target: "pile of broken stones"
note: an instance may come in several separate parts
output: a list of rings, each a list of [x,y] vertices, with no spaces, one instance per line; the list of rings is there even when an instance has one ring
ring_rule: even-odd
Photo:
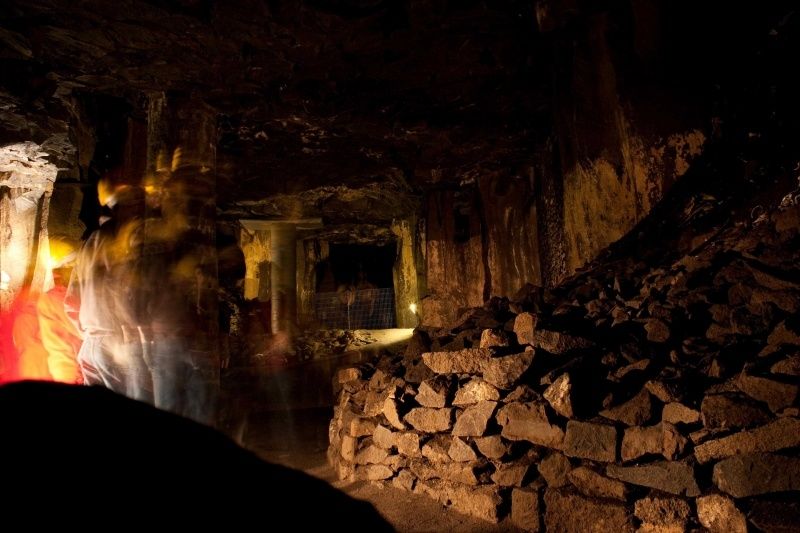
[[[659,265],[647,265],[633,258],[594,266],[551,290],[527,286],[511,299],[492,298],[483,308],[469,309],[449,329],[417,329],[404,357],[385,357],[373,363],[340,370],[335,379],[339,397],[329,429],[329,459],[341,479],[371,480],[427,495],[462,512],[494,522],[508,518],[515,526],[532,531],[682,531],[707,529],[714,532],[797,531],[800,527],[800,416],[798,401],[800,364],[800,208],[788,204],[752,224],[728,227],[682,258]]]

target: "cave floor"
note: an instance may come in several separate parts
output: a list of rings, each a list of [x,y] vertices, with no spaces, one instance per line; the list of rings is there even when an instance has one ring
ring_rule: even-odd
[[[403,490],[366,481],[348,482],[338,480],[333,470],[326,462],[327,428],[333,410],[325,408],[284,411],[270,410],[251,414],[240,432],[242,444],[265,460],[300,470],[325,481],[353,497],[370,502],[398,532],[510,532],[521,531],[513,526],[508,517],[498,524],[492,524],[471,517],[445,507],[426,496],[407,492]]]
[[[353,497],[370,502],[398,532],[505,532],[522,531],[512,526],[508,518],[497,524],[492,524],[444,507],[430,497],[367,481],[348,482],[339,480],[327,462],[328,426],[333,414],[330,384],[337,368],[369,359],[384,350],[401,354],[413,330],[409,329],[369,330],[370,344],[349,347],[345,353],[324,355],[298,365],[258,373],[254,381],[244,384],[234,374],[228,381],[227,394],[233,416],[227,420],[225,431],[245,447],[267,461],[300,470],[325,481]]]

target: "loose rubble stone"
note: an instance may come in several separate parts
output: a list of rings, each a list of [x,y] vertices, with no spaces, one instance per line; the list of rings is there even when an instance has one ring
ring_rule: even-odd
[[[395,429],[402,430],[406,429],[407,427],[400,418],[398,407],[398,402],[392,398],[387,398],[385,399],[382,411],[387,420]]]
[[[333,449],[328,449],[327,458],[339,480],[355,480],[355,467],[352,462],[343,459],[340,454],[340,451]]]
[[[729,328],[721,326],[718,324],[711,324],[707,330],[706,335],[707,339],[716,344],[723,345],[727,344],[729,338],[733,335],[733,331]]]
[[[458,351],[446,352],[430,352],[422,354],[423,361],[432,371],[438,374],[481,374],[483,362],[491,358],[492,354],[491,349],[477,349],[466,349]]]
[[[373,464],[378,464],[383,462],[389,454],[386,450],[371,444],[370,445],[358,451],[355,456],[355,463],[360,465]]]
[[[797,312],[800,307],[800,300],[796,295],[783,291],[768,290],[758,287],[753,289],[750,301],[751,305],[758,305],[762,306],[766,304],[772,304],[784,311],[792,314]]]
[[[520,463],[502,463],[495,466],[496,470],[491,476],[492,482],[499,486],[508,487],[521,487],[524,479],[531,467],[530,464]]]
[[[422,382],[435,376],[435,374],[424,362],[421,358],[417,359],[408,359],[404,360],[405,371],[404,378],[406,382],[417,384]]]
[[[706,463],[710,461],[744,453],[777,451],[783,449],[800,445],[800,420],[789,417],[784,417],[776,420],[768,424],[748,431],[744,431],[722,438],[709,441],[695,447],[695,456],[700,463]]]
[[[564,489],[556,489],[548,488],[545,493],[545,530],[563,533],[598,533],[617,532],[621,533],[634,531],[632,521],[624,505],[603,500],[595,500]]]
[[[453,401],[453,405],[460,406],[464,406],[474,404],[481,401],[490,400],[495,401],[500,399],[500,394],[497,388],[480,378],[473,378],[468,382],[457,390]]]
[[[341,452],[341,457],[347,461],[353,462],[355,459],[355,455],[357,448],[357,439],[348,435],[342,437]]]
[[[800,376],[800,354],[796,354],[776,363],[770,368],[770,371],[775,374],[782,374],[792,376]]]
[[[792,405],[797,397],[799,386],[795,384],[789,384],[766,378],[747,375],[742,373],[737,380],[737,385],[742,392],[755,399],[763,402],[767,404],[770,410],[777,413],[786,407]]]
[[[608,466],[606,470],[608,476],[628,483],[652,488],[673,494],[694,497],[699,495],[700,491],[695,479],[693,467],[681,462],[665,461],[639,466],[632,466],[628,467],[615,465]]]
[[[674,383],[667,383],[663,381],[651,380],[645,383],[645,389],[651,394],[663,403],[667,404],[671,402],[680,402],[682,398],[682,393],[680,390],[678,385]]]
[[[516,387],[513,391],[506,395],[503,399],[505,403],[518,402],[529,402],[542,399],[540,395],[528,385],[523,384]]]
[[[376,423],[371,419],[356,417],[351,420],[349,426],[349,434],[353,437],[360,437],[370,435],[375,431]]]
[[[365,466],[357,466],[355,470],[355,478],[359,480],[379,481],[391,478],[394,474],[393,470],[387,466],[378,464],[369,464]]]
[[[570,379],[569,374],[565,373],[560,376],[544,393],[544,397],[555,411],[562,416],[569,418],[574,416],[571,399],[572,385]]]
[[[543,403],[523,403],[515,402],[506,405],[499,411],[496,418],[498,423],[502,426],[502,436],[510,440],[526,440],[544,446],[557,449],[561,449],[564,439],[564,432],[557,426],[550,424]]]
[[[397,488],[411,492],[414,488],[416,480],[415,476],[408,470],[401,470],[393,480],[392,478],[392,485]]]
[[[399,432],[395,434],[395,441],[397,449],[399,453],[409,457],[417,457],[421,456],[421,437],[419,434],[411,432]]]
[[[449,393],[449,384],[447,380],[439,377],[427,380],[422,382],[419,387],[415,399],[422,407],[437,408],[442,408],[446,406]]]
[[[709,495],[697,498],[696,502],[698,519],[702,525],[712,533],[747,533],[747,526],[745,517],[736,507],[732,499],[716,494]]]
[[[352,367],[348,368],[344,368],[337,371],[337,379],[338,383],[343,384],[357,380],[361,379],[361,371],[357,368]]]
[[[445,505],[450,505],[456,510],[468,515],[497,524],[500,518],[500,510],[503,500],[499,493],[500,488],[495,486],[472,487],[436,479],[425,481],[418,481],[415,491],[426,494]]]
[[[659,425],[644,427],[631,427],[626,429],[624,433],[621,448],[621,460],[628,461],[650,454],[661,454],[663,449],[663,433],[660,423]]]
[[[651,360],[646,358],[624,366],[616,370],[613,374],[614,380],[619,381],[623,380],[627,376],[637,372],[641,372],[647,369],[651,365]]]
[[[513,488],[511,495],[511,520],[514,525],[526,531],[539,533],[541,526],[540,516],[542,512],[540,504],[540,495],[537,490],[525,488]]]
[[[680,524],[654,524],[647,522],[642,522],[637,530],[637,533],[686,533],[687,530],[685,526]]]
[[[627,489],[624,483],[610,479],[586,467],[581,466],[570,471],[567,477],[572,484],[583,494],[590,497],[609,498],[619,500],[623,502],[627,500]]]
[[[492,417],[498,404],[496,401],[483,401],[468,407],[458,416],[452,432],[453,436],[475,437],[479,437],[484,435],[487,429],[488,423]]]
[[[381,391],[367,391],[363,412],[366,417],[374,417],[383,412],[386,400],[391,398],[392,392],[388,389]]]
[[[495,435],[491,436],[485,437],[475,439],[475,443],[480,453],[490,459],[498,460],[508,453],[509,449],[509,444],[504,443],[500,435]]]
[[[663,320],[653,319],[649,319],[645,324],[644,328],[647,333],[647,340],[658,343],[665,343],[670,337],[670,330],[668,325]]]
[[[539,463],[538,468],[539,472],[551,488],[558,488],[567,484],[568,480],[568,475],[572,468],[568,459],[560,453],[552,453]]]
[[[770,413],[758,405],[739,396],[727,394],[717,394],[713,395],[706,395],[702,401],[701,408],[704,426],[711,428],[747,428],[760,425],[769,421],[772,417]]]
[[[484,380],[490,384],[500,389],[511,389],[514,385],[531,365],[534,358],[534,352],[530,350],[520,353],[501,357],[494,357],[482,362],[482,371]]]
[[[384,449],[390,449],[395,446],[395,433],[384,426],[380,425],[377,425],[373,433],[373,440],[374,444]]]
[[[433,462],[444,462],[451,461],[448,452],[451,442],[451,438],[445,435],[437,435],[425,443],[422,447],[422,455]]]
[[[701,413],[682,404],[674,402],[664,405],[662,412],[662,421],[674,424],[692,424],[700,421]]]
[[[712,480],[718,488],[736,498],[741,498],[770,493],[800,490],[800,458],[764,453],[738,455],[724,460],[714,465]]]
[[[478,485],[481,481],[479,478],[480,470],[484,468],[484,464],[480,462],[472,463],[456,463],[450,462],[432,463],[426,459],[418,459],[413,459],[409,467],[414,475],[419,479],[426,480],[439,478],[468,485]]]
[[[387,457],[382,464],[388,466],[395,472],[396,472],[402,469],[406,469],[409,465],[409,458],[405,456],[397,454],[387,456]]]
[[[509,346],[509,341],[507,335],[502,331],[495,331],[491,329],[486,329],[482,332],[479,344],[479,348],[487,348]]]
[[[730,431],[723,429],[713,429],[703,428],[689,434],[689,438],[692,443],[696,446],[703,443],[715,438],[721,435],[727,435]]]
[[[434,433],[448,431],[452,427],[453,409],[449,408],[440,409],[426,408],[413,408],[403,419],[416,429],[423,432],[430,433]]]
[[[642,425],[652,418],[653,407],[650,395],[644,388],[638,394],[623,404],[604,410],[599,413],[603,417],[632,426]]]
[[[528,312],[524,312],[517,315],[514,322],[513,330],[517,338],[518,343],[522,345],[529,344],[533,344],[535,339],[536,326],[538,321],[537,315]]]
[[[567,428],[563,446],[563,451],[567,456],[589,459],[601,462],[612,462],[616,461],[617,431],[613,426],[601,424],[588,423],[571,420],[567,424]]]
[[[674,460],[681,456],[683,453],[688,441],[677,429],[674,425],[664,422],[663,421],[660,425],[662,429],[662,443],[663,445],[662,454],[666,460]]]
[[[594,343],[587,339],[580,337],[570,335],[555,331],[543,330],[536,330],[534,336],[534,340],[532,344],[534,348],[541,349],[553,354],[558,355],[566,353],[575,350],[590,348],[594,346]]]
[[[635,516],[644,522],[656,526],[678,527],[682,531],[689,518],[691,511],[688,503],[684,500],[676,498],[662,497],[646,497],[636,501],[634,508],[634,512]]]
[[[463,462],[474,461],[478,459],[477,455],[470,445],[458,437],[454,437],[451,442],[448,452],[449,457],[454,461],[459,462]]]
[[[393,377],[382,370],[377,368],[373,375],[368,383],[368,389],[375,391],[382,391],[386,389],[393,381]]]
[[[788,327],[785,321],[783,321],[775,327],[768,337],[767,342],[768,344],[777,346],[784,345],[800,346],[800,335]]]

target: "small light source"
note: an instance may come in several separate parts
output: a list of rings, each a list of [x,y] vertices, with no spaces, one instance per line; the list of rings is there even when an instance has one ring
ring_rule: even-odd
[[[417,306],[416,303],[412,303],[409,305],[409,309],[411,312],[416,314],[417,310]]]
[[[10,285],[11,279],[9,275],[4,271],[0,271],[0,290],[8,290]]]

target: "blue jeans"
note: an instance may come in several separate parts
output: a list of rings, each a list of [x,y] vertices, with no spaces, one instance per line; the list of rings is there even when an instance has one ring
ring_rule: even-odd
[[[115,392],[140,401],[152,402],[152,387],[150,383],[150,372],[145,364],[143,356],[142,343],[138,341],[125,342],[116,334],[86,336],[78,355],[78,359],[84,379],[85,385],[101,385]]]
[[[152,379],[154,404],[157,408],[175,413],[208,425],[214,425],[215,419],[216,399],[212,356],[210,352],[190,349],[190,339],[176,337],[155,339],[144,344],[144,359],[149,368]]]

